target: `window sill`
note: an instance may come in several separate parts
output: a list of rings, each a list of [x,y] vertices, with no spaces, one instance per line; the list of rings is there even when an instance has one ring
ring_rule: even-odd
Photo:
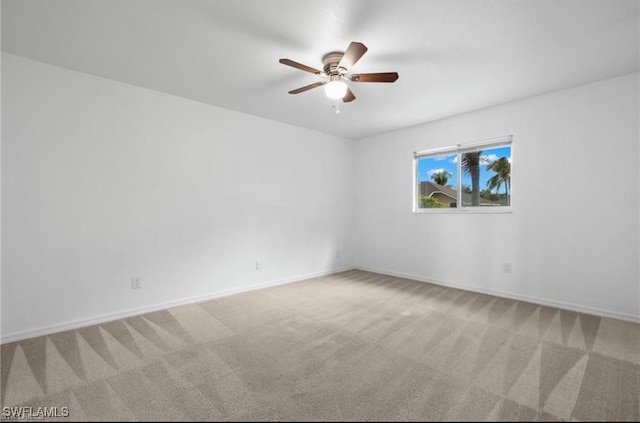
[[[510,205],[509,207],[499,207],[499,209],[494,207],[473,207],[451,208],[442,208],[420,209],[413,210],[413,214],[513,214],[513,209]]]

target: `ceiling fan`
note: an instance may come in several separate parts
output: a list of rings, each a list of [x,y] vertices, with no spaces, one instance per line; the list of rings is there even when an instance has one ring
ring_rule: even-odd
[[[391,83],[396,81],[399,77],[397,72],[371,73],[349,74],[350,70],[356,63],[368,50],[366,46],[359,42],[351,42],[345,52],[332,52],[328,53],[323,56],[323,71],[310,67],[288,59],[280,59],[278,62],[325,78],[325,80],[316,82],[300,88],[290,91],[289,94],[298,94],[324,85],[327,97],[337,100],[341,99],[345,102],[350,102],[355,100],[355,96],[345,81],[358,82],[380,82]]]

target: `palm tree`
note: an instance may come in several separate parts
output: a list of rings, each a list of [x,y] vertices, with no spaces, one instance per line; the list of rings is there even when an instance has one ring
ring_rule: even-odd
[[[464,153],[461,159],[461,166],[463,170],[471,176],[471,206],[480,206],[480,171],[481,151],[476,152]]]
[[[510,175],[510,163],[506,157],[501,157],[501,158],[488,165],[487,166],[487,170],[491,170],[495,172],[495,175],[488,179],[487,183],[487,187],[490,191],[495,188],[497,193],[502,185],[503,183],[505,187],[505,197],[507,201],[507,206],[509,203]]]
[[[437,184],[445,187],[449,179],[452,175],[449,171],[443,169],[436,172],[434,172],[431,176],[432,180]]]

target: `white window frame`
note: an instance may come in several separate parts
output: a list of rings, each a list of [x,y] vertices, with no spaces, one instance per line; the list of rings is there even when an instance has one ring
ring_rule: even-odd
[[[480,206],[462,206],[462,178],[461,155],[465,153],[478,151],[493,147],[508,146],[511,148],[511,160],[513,161],[514,152],[513,145],[513,135],[508,135],[464,144],[415,152],[413,154],[413,203],[413,213],[422,214],[429,214],[434,213],[438,214],[463,213],[487,213],[496,214],[513,213],[513,191],[510,195],[509,206],[498,206],[494,207]],[[450,155],[457,154],[457,182],[456,193],[457,191],[456,207],[448,208],[419,208],[419,199],[420,185],[418,181],[418,161],[422,158],[427,156]],[[511,182],[510,186],[513,186],[513,175],[511,175]]]

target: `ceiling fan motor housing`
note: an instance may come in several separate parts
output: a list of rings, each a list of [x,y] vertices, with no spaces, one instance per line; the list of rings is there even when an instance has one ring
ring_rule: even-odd
[[[341,52],[330,52],[323,56],[324,71],[327,75],[331,76],[336,75],[345,75],[348,69],[338,66],[345,53]]]

